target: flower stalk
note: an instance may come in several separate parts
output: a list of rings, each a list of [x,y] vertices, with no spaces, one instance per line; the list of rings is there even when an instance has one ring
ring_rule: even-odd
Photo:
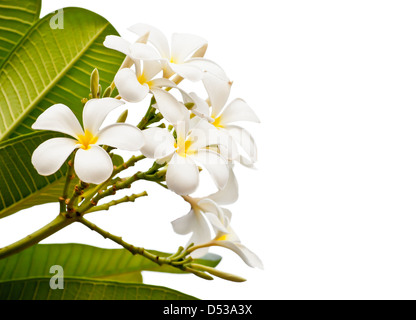
[[[71,181],[75,178],[73,164],[73,155],[71,155],[69,160],[68,163],[68,169],[62,195],[59,199],[60,209],[60,213],[65,213],[66,211],[66,201],[68,197],[68,192]]]
[[[125,196],[119,199],[110,201],[110,202],[100,205],[98,205],[88,210],[86,213],[90,213],[92,212],[104,210],[108,210],[113,206],[126,202],[134,202],[137,198],[141,197],[146,196],[148,195],[146,191],[137,194],[133,194],[129,196]]]
[[[3,259],[20,252],[29,247],[36,244],[42,240],[46,238],[73,223],[75,221],[72,219],[68,219],[65,215],[59,214],[56,218],[46,225],[33,233],[14,243],[5,247],[0,248],[0,259]]]

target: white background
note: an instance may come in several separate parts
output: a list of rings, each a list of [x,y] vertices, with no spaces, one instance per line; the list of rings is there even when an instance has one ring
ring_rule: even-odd
[[[416,299],[416,208],[415,204],[416,188],[416,4],[412,1],[245,1],[239,0],[181,1],[71,1],[43,0],[42,15],[65,6],[79,6],[95,11],[109,20],[123,36],[133,39],[126,27],[138,22],[153,24],[169,36],[174,32],[194,33],[208,39],[209,48],[206,56],[222,65],[234,83],[230,98],[241,97],[249,103],[262,121],[260,125],[247,125],[258,143],[259,157],[256,170],[235,166],[240,186],[240,200],[229,207],[234,214],[232,224],[244,244],[259,255],[265,266],[264,270],[248,268],[234,253],[216,248],[211,251],[224,256],[218,268],[247,278],[246,283],[232,283],[219,279],[206,281],[190,275],[144,274],[144,282],[170,287],[204,299]],[[174,235],[169,222],[186,213],[189,206],[168,191],[151,185],[145,187],[150,196],[107,212],[92,214],[90,220],[139,246],[170,251],[187,242],[187,237]],[[18,213],[0,221],[1,246],[20,238],[51,220],[56,215],[57,205],[51,204]],[[118,247],[80,225],[72,225],[43,242],[77,242],[106,247]]]

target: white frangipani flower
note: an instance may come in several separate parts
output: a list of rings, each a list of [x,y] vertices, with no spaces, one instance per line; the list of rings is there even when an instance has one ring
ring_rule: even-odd
[[[158,73],[162,71],[162,65],[156,58],[158,54],[153,47],[150,46],[143,43],[130,43],[126,40],[118,36],[110,35],[105,38],[104,45],[106,47],[123,53],[133,61],[135,71],[129,68],[123,68],[118,71],[114,78],[114,82],[122,98],[129,102],[139,102],[143,100],[153,88],[168,87],[176,87],[175,83],[167,79],[161,78],[153,79]]]
[[[225,226],[226,231],[224,232],[222,228],[221,229],[217,228],[217,232],[214,239],[207,243],[207,245],[212,246],[219,246],[224,247],[233,251],[249,266],[254,268],[255,267],[263,269],[263,264],[257,255],[242,244],[239,238],[231,227],[230,224],[231,216],[231,212],[227,209],[223,208],[224,213],[223,217],[218,217],[225,219],[221,221],[223,226]],[[216,228],[214,225],[214,229]]]
[[[191,206],[191,209],[189,213],[171,222],[175,232],[183,235],[191,233],[193,234],[188,242],[188,245],[192,243],[195,245],[199,245],[208,242],[212,239],[211,230],[209,224],[213,225],[218,230],[222,230],[223,232],[227,232],[226,226],[223,226],[221,221],[224,221],[224,218],[219,219],[218,217],[223,217],[225,209],[219,206],[234,203],[238,197],[238,186],[236,178],[231,167],[229,169],[229,179],[224,189],[218,191],[208,196],[200,198],[192,198],[189,196],[182,196]],[[194,258],[200,257],[207,253],[208,248],[203,248],[196,251],[193,255]]]
[[[197,249],[190,254],[194,259],[205,255],[211,246],[219,246],[227,248],[233,251],[241,257],[245,263],[251,267],[263,268],[263,264],[256,254],[243,245],[238,237],[230,225],[231,218],[232,214],[230,210],[221,206],[233,203],[238,199],[238,183],[230,167],[230,175],[228,183],[222,190],[203,198],[192,198],[184,195],[184,199],[191,204],[191,210],[188,214],[177,219],[171,222],[175,232],[179,234],[187,234],[193,232],[188,244],[193,243]],[[211,225],[215,234],[214,238],[211,237],[211,233],[209,224]]]
[[[228,164],[219,154],[211,150],[207,149],[207,146],[218,143],[218,136],[215,132],[215,128],[206,121],[195,117],[190,122],[189,113],[185,106],[164,90],[158,89],[153,91],[157,103],[157,107],[166,120],[174,126],[176,131],[176,141],[171,133],[164,129],[155,127],[144,130],[145,144],[140,150],[146,157],[156,159],[160,163],[168,162],[166,177],[166,181],[168,188],[180,195],[187,195],[195,191],[199,183],[199,172],[197,163],[201,163],[208,171],[219,189],[224,187],[228,179]]]
[[[113,164],[109,154],[98,145],[105,145],[129,151],[137,151],[142,147],[144,139],[141,131],[133,125],[122,123],[116,123],[100,128],[107,115],[116,108],[125,103],[113,98],[104,98],[102,99],[91,99],[85,105],[83,111],[83,129],[72,111],[66,106],[62,104],[56,104],[47,109],[40,115],[32,126],[33,129],[57,131],[73,137],[75,139],[63,137],[49,139],[38,146],[32,156],[32,163],[40,175],[49,175],[55,173],[62,165],[71,153],[76,149],[74,164],[75,172],[82,182],[98,184],[108,179],[113,171]]]
[[[172,34],[171,45],[169,46],[168,40],[160,30],[152,26],[140,23],[130,26],[129,30],[140,36],[144,34],[149,33],[148,41],[156,48],[159,53],[158,57],[163,62],[164,74],[164,78],[170,78],[175,73],[184,78],[193,81],[197,81],[201,80],[204,69],[217,70],[214,63],[205,59],[200,59],[194,62],[190,60],[195,57],[199,58],[203,57],[207,48],[207,41],[200,37],[192,34],[176,33]]]
[[[259,123],[260,121],[254,112],[244,100],[239,98],[235,99],[226,105],[230,92],[232,84],[231,82],[221,79],[209,72],[205,72],[203,79],[204,86],[208,94],[210,109],[204,100],[193,97],[193,99],[198,106],[197,109],[202,117],[206,118],[212,125],[218,129],[221,136],[220,152],[230,160],[236,160],[247,166],[252,166],[257,160],[257,147],[253,138],[247,130],[235,124],[235,122],[246,121]],[[239,144],[249,158],[244,157],[238,149]]]

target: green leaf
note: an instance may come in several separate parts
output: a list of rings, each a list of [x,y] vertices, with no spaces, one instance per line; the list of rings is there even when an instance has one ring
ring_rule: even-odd
[[[151,285],[127,283],[120,282],[64,277],[64,289],[50,289],[50,277],[47,278],[37,278],[0,282],[0,300],[198,300],[194,297],[165,287]]]
[[[53,104],[62,103],[71,108],[80,120],[83,107],[81,99],[88,96],[90,91],[89,85],[91,72],[95,68],[99,70],[101,84],[104,88],[111,84],[115,74],[123,60],[124,56],[116,51],[105,48],[102,44],[107,34],[119,34],[110,23],[102,17],[90,11],[79,8],[64,8],[64,29],[52,29],[48,23],[55,13],[51,13],[27,28],[19,41],[17,39],[13,48],[0,66],[0,140],[8,145],[19,144],[16,140],[7,141],[7,139],[32,133],[31,125],[42,112]],[[28,144],[29,151],[18,153],[12,162],[10,151],[15,152],[17,147],[5,148],[0,149],[0,157],[2,168],[0,178],[0,218],[7,216],[25,208],[38,204],[54,201],[60,196],[60,189],[64,179],[59,180],[66,172],[65,166],[54,175],[45,178],[38,175],[31,166],[31,154],[35,148],[34,141]],[[27,11],[33,1],[13,1],[14,11]],[[12,27],[14,19],[0,19],[0,30]],[[46,140],[49,136],[40,134],[37,145]],[[2,6],[12,6],[8,0]],[[23,141],[20,150],[25,148]],[[32,8],[31,12],[39,12]],[[4,33],[0,32],[0,40]]]
[[[34,22],[38,20],[41,6],[41,0],[27,0],[23,1],[9,0],[2,0],[0,3],[0,68],[11,52],[15,49],[17,45],[27,32]]]
[[[51,276],[50,271],[50,267],[54,265],[60,265],[64,270],[65,277],[78,277],[98,279],[113,280],[138,283],[140,280],[140,272],[145,271],[165,272],[174,273],[185,273],[177,268],[165,265],[161,266],[139,255],[133,255],[125,249],[107,249],[81,244],[69,243],[67,244],[38,244],[10,257],[0,260],[0,281],[5,281],[39,277]],[[202,259],[195,260],[194,262],[212,267],[217,266],[221,259],[219,255],[209,254]],[[167,256],[170,254],[154,251],[150,251],[161,256]]]
[[[61,179],[64,175],[67,169],[67,165],[65,165],[58,171],[54,174],[46,177],[38,175],[30,160],[34,149],[44,140],[56,137],[60,134],[49,132],[36,132],[29,134],[20,136],[6,141],[0,144],[0,191],[0,218],[3,218],[13,213],[40,203],[58,201],[58,197],[61,195],[65,179]]]
[[[100,75],[100,80],[103,87],[109,86],[123,59],[123,55],[114,50],[107,49],[102,45],[106,35],[117,33],[110,23],[102,17],[90,11],[79,8],[63,8],[64,22],[64,29],[51,29],[49,22],[55,13],[51,13],[40,20],[29,29],[22,40],[4,63],[0,71],[0,140],[10,137],[27,133],[32,131],[31,126],[37,117],[47,108],[56,103],[63,103],[72,109],[77,116],[81,118],[83,106],[80,100],[84,97],[88,97],[90,90],[90,76],[93,69],[97,68]]]
[[[124,159],[120,155],[114,154],[112,156],[112,161],[114,166],[119,166],[123,164],[124,163]]]

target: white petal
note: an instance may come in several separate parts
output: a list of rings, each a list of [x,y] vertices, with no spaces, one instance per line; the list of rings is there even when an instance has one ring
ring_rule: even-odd
[[[54,138],[46,141],[39,145],[35,150],[32,155],[32,159],[31,160],[33,165],[40,175],[46,176],[54,173],[59,170],[59,169],[71,153],[76,147],[77,141],[72,139],[66,138]]]
[[[233,251],[240,256],[241,259],[249,266],[254,268],[255,267],[262,269],[263,269],[263,265],[261,261],[258,256],[242,244],[238,242],[223,240],[221,241],[213,241],[218,245],[227,248]]]
[[[208,95],[212,108],[211,117],[215,118],[219,115],[226,103],[228,99],[230,92],[232,83],[228,81],[219,78],[211,73],[205,72],[202,80]]]
[[[223,212],[224,214],[225,222],[223,222],[227,227],[229,230],[229,221],[230,221],[232,216],[232,212],[229,209],[225,208],[222,207]]]
[[[183,103],[185,104],[186,103],[190,103],[192,102],[193,104],[193,100],[189,93],[187,92],[181,88],[177,85],[176,84],[173,88],[177,89],[181,94]]]
[[[232,122],[241,121],[245,121],[260,122],[260,121],[252,109],[248,105],[244,100],[240,99],[235,99],[226,107],[221,115],[221,124],[227,124]]]
[[[201,209],[204,213],[212,213],[219,218],[220,221],[224,220],[222,209],[220,208],[216,202],[210,199],[206,198],[201,198],[203,199],[199,200],[197,204]]]
[[[235,161],[237,161],[242,165],[248,168],[256,169],[255,168],[254,162],[249,159],[245,157],[240,155],[238,159]]]
[[[162,78],[156,78],[158,79],[153,79],[151,82],[150,87],[151,91],[153,88],[160,88],[164,87],[169,88],[174,88],[178,85],[172,81],[168,79]]]
[[[78,136],[84,133],[82,128],[79,122],[73,112],[66,106],[62,104],[55,104],[47,109],[40,115],[32,126],[33,129],[46,130],[56,131],[70,135],[77,139]]]
[[[211,238],[211,232],[208,224],[204,217],[200,214],[198,214],[195,219],[193,226],[193,233],[191,237],[188,242],[188,245],[192,243],[196,245],[207,243]],[[198,255],[194,255],[191,257],[195,258],[199,257],[203,255],[202,252],[198,252]]]
[[[140,102],[145,98],[149,91],[148,85],[143,85],[139,83],[137,79],[136,74],[133,70],[125,68],[118,71],[114,79],[114,82],[119,92],[120,96],[124,99],[129,102]]]
[[[163,58],[170,58],[169,46],[168,41],[164,34],[158,29],[152,26],[140,23],[138,23],[127,29],[135,33],[139,36],[141,36],[150,31],[149,35],[148,42],[152,43],[156,48],[159,52]]]
[[[190,129],[197,128],[199,123],[201,120],[201,119],[205,120],[209,125],[209,122],[205,119],[198,116],[193,116],[195,117],[190,118],[189,123],[189,127]]]
[[[166,156],[162,158],[156,159],[155,162],[160,165],[165,165],[163,164],[169,163],[169,162],[175,153],[176,152],[173,152],[171,153]]]
[[[77,150],[74,161],[74,168],[77,175],[83,182],[97,184],[101,183],[108,179],[111,175],[113,171],[113,165],[112,161],[110,157],[105,150],[98,146],[93,145],[87,150],[81,149],[81,148]]]
[[[224,214],[222,208],[218,206],[215,202],[210,199],[206,198],[202,198],[198,203],[198,205],[205,214],[208,219],[214,228],[215,232],[221,231],[225,233],[229,232],[224,224],[225,218],[224,219]]]
[[[213,119],[210,118],[210,111],[208,103],[197,95],[196,93],[192,92],[189,94],[192,99],[194,104],[195,104],[193,108],[192,107],[192,112],[196,115],[200,117],[202,117],[208,120],[208,121]]]
[[[145,143],[140,150],[145,157],[154,159],[158,159],[163,158],[170,154],[172,154],[175,150],[174,143],[175,145],[175,140],[171,133],[164,129],[156,127],[152,127],[142,131],[144,138]]]
[[[198,68],[197,66],[185,64],[181,64],[169,63],[170,68],[177,74],[182,77],[189,80],[194,82],[199,81],[202,79],[203,75],[203,71]]]
[[[217,153],[210,150],[204,149],[200,149],[197,154],[193,156],[195,160],[201,163],[207,169],[214,181],[216,185],[219,189],[223,189],[228,181],[229,176],[229,172],[227,162]]]
[[[197,244],[205,243],[211,240],[210,230],[208,225],[201,213],[197,211],[191,210],[189,213],[171,222],[173,228],[176,233],[183,235],[187,234],[192,232],[196,234],[194,238],[200,238],[194,243]]]
[[[215,232],[221,231],[222,232],[227,232],[226,228],[224,226],[221,222],[217,215],[214,214],[209,212],[205,212],[205,216],[206,216],[208,220],[211,224]]]
[[[241,146],[245,153],[249,156],[249,160],[253,163],[257,161],[257,147],[253,137],[250,134],[247,130],[241,127],[234,125],[227,125],[226,129],[228,133],[233,139],[235,141]]]
[[[207,44],[206,40],[196,35],[179,33],[175,33],[172,35],[171,52],[171,57],[178,63],[184,62],[186,58],[190,57],[192,53],[199,49]]]
[[[151,46],[147,44],[141,43],[136,43],[138,42],[134,43],[130,46],[131,53],[131,57],[134,59],[143,60],[157,60],[161,58],[160,54]]]
[[[190,129],[190,133],[188,139],[189,141],[193,141],[189,147],[189,150],[196,151],[209,145],[213,145],[218,144],[221,138],[221,134],[219,130],[218,130],[211,124],[207,120],[200,118],[194,117],[190,123],[195,125]]]
[[[232,166],[229,166],[229,177],[226,186],[221,190],[206,197],[214,201],[219,204],[224,205],[231,204],[237,201],[239,193],[238,190],[238,183],[232,168]]]
[[[176,136],[177,148],[183,150],[181,151],[185,151],[186,149],[186,145],[188,132],[189,126],[189,121],[179,121],[175,126]]]
[[[177,219],[172,222],[172,226],[175,232],[179,234],[187,234],[191,232],[193,233],[191,237],[188,242],[188,245],[192,243],[197,245],[209,242],[211,239],[211,234],[209,226],[207,222],[201,213],[197,211],[191,210],[188,214]],[[197,258],[202,256],[209,250],[205,249],[206,250],[197,250],[197,253],[193,253],[192,256],[193,258]]]
[[[119,36],[111,35],[107,35],[103,44],[104,46],[108,48],[116,50],[126,55],[127,56],[131,57],[130,46],[132,45],[128,41]]]
[[[154,96],[157,103],[157,107],[165,119],[173,125],[176,126],[179,122],[188,121],[187,118],[189,119],[189,112],[183,104],[179,102],[176,98],[166,91],[162,89],[156,88],[152,88],[152,92]]]
[[[176,233],[183,235],[185,235],[192,232],[195,218],[195,213],[193,209],[191,209],[189,213],[171,222],[173,228]]]
[[[193,193],[197,189],[199,182],[199,171],[195,163],[188,157],[183,157],[175,153],[172,158],[168,165],[166,176],[166,182],[169,189],[175,192],[180,195],[187,195]]]
[[[219,78],[223,80],[228,82],[230,81],[224,70],[216,63],[212,61],[205,58],[193,58],[186,61],[186,64],[188,64],[196,66],[202,71],[210,73]]]
[[[94,135],[98,132],[100,127],[107,116],[111,111],[120,106],[124,104],[124,102],[114,98],[103,98],[101,99],[92,99],[87,102],[84,107],[83,114],[83,119],[84,129],[89,131]]]
[[[220,136],[218,144],[219,146],[219,152],[224,158],[229,160],[230,161],[239,161],[240,157],[240,153],[236,142],[226,129],[222,128],[219,128],[218,132],[219,132]]]
[[[140,60],[136,59],[132,59],[129,55],[131,54],[131,49],[130,51],[131,45],[130,43],[130,45],[128,48],[129,54],[124,60],[119,69],[128,68],[130,68],[133,64],[134,62],[136,69],[137,70],[135,71],[140,72],[141,68],[140,67]],[[148,39],[148,33],[146,33],[140,37],[136,40],[136,43],[146,43]]]
[[[143,61],[143,75],[147,81],[151,80],[154,77],[162,70],[162,66],[160,62],[159,61],[147,60],[145,61]]]
[[[98,132],[98,139],[96,144],[102,145],[106,145],[117,148],[122,150],[133,151],[137,151],[143,146],[144,142],[144,137],[142,131],[136,127],[132,125],[124,123],[116,123],[105,127]]]

